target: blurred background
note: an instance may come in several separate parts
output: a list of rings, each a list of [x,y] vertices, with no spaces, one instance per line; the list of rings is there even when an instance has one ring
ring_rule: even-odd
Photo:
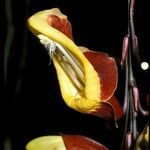
[[[105,52],[116,59],[119,75],[119,80],[116,95],[121,104],[123,103],[124,93],[124,70],[122,70],[120,64],[123,38],[127,33],[127,0],[113,0],[115,1],[108,0],[102,1],[94,0],[90,1],[82,0],[31,0],[4,0],[4,6],[1,10],[4,18],[1,23],[2,31],[2,44],[4,51],[4,86],[5,88],[4,97],[1,101],[5,103],[5,109],[3,112],[5,120],[3,141],[4,141],[4,150],[24,150],[27,142],[37,137],[45,135],[78,134],[89,137],[107,146],[110,150],[119,149],[122,140],[124,124],[124,118],[118,121],[119,128],[115,127],[114,123],[108,122],[103,119],[88,115],[81,114],[73,110],[66,106],[61,96],[56,74],[53,64],[49,64],[50,60],[47,52],[34,35],[27,29],[27,20],[30,16],[39,11],[56,7],[60,8],[62,13],[68,16],[68,20],[72,23],[74,41],[78,45],[85,46],[92,50]],[[136,0],[134,20],[135,18],[135,28],[139,43],[139,47],[141,60],[150,63],[149,47],[149,35],[148,31],[149,27],[148,18],[149,10],[146,0]],[[135,60],[134,67],[134,72],[140,92],[140,97],[143,102],[144,107],[145,106],[149,98],[150,91],[149,82],[150,69],[142,70],[139,64]],[[148,118],[140,117],[140,121],[138,123],[139,130],[142,130]]]

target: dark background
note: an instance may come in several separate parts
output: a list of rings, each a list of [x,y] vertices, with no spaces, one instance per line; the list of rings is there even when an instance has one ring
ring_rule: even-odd
[[[106,52],[111,56],[115,58],[118,67],[119,77],[118,87],[116,92],[116,94],[121,104],[123,103],[124,81],[124,70],[122,70],[120,65],[122,44],[123,37],[127,34],[127,0],[108,0],[102,1],[94,0],[90,1],[82,0],[22,0],[5,0],[3,9],[4,18],[2,34],[4,38],[2,40],[4,48],[4,80],[5,88],[4,99],[6,107],[4,113],[5,118],[4,135],[5,139],[10,139],[12,150],[23,150],[27,142],[32,139],[41,136],[45,135],[78,134],[83,135],[91,138],[107,146],[110,150],[119,149],[122,140],[124,124],[124,118],[118,121],[119,128],[117,130],[113,123],[104,120],[93,116],[81,114],[78,112],[73,110],[66,106],[61,96],[56,74],[53,64],[49,65],[50,60],[47,52],[39,42],[28,29],[26,24],[27,18],[34,14],[35,12],[56,7],[60,8],[61,12],[67,16],[72,25],[74,40],[77,45],[85,46],[93,50]],[[149,61],[149,36],[148,27],[149,29],[148,18],[149,10],[146,0],[136,0],[134,20],[135,18],[135,29],[139,42],[140,56],[142,61]],[[135,63],[134,65],[134,72],[140,91],[140,96],[143,101],[145,101],[145,95],[149,95],[149,71],[141,71],[139,64]],[[147,118],[140,117],[140,121],[138,123],[138,127],[140,131],[144,126],[147,121]],[[11,38],[11,33],[13,37],[9,44],[8,39]],[[11,30],[7,31],[10,26]],[[9,150],[6,147],[5,150]]]

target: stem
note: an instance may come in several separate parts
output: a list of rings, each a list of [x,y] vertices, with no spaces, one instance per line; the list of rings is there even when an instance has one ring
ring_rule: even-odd
[[[123,140],[122,141],[120,150],[123,150],[124,148],[124,143],[126,136],[127,131],[128,133],[128,129],[129,115],[129,101],[128,97],[130,96],[127,96],[127,105],[125,117],[125,124],[124,129]],[[128,93],[127,92],[127,94],[128,94]]]
[[[7,82],[7,77],[8,73],[7,75],[8,69],[8,61],[10,54],[11,50],[11,46],[13,39],[15,30],[14,27],[12,20],[13,20],[11,4],[11,0],[6,0],[5,3],[5,8],[6,6],[5,10],[6,16],[7,26],[7,30],[6,39],[4,53],[4,83],[6,86]]]
[[[139,63],[140,61],[138,48],[138,45],[137,40],[138,42],[136,35],[135,35],[134,20],[133,21],[134,8],[135,0],[128,0],[130,1],[130,5],[128,10],[129,24],[128,23],[131,37],[131,42],[133,54],[138,61]]]
[[[128,34],[129,38],[128,49],[128,53],[126,58],[125,56],[125,63],[126,61],[125,69],[126,73],[125,78],[125,82],[124,101],[123,108],[125,115],[125,126],[122,144],[121,145],[121,150],[122,150],[125,148],[127,150],[134,149],[137,137],[138,137],[137,126],[137,115],[138,111],[137,110],[143,114],[143,116],[147,116],[149,115],[149,111],[145,111],[142,107],[139,100],[139,97],[138,88],[136,92],[134,88],[137,88],[136,83],[136,81],[134,77],[132,63],[132,56],[134,56],[140,63],[140,58],[139,58],[137,38],[135,34],[134,23],[133,17],[135,0],[128,0]]]

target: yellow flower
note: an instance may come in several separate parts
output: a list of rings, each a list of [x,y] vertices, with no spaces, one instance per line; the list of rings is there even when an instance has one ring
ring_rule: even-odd
[[[116,64],[114,59],[110,57],[105,53],[91,51],[84,47],[79,47],[74,43],[72,35],[72,30],[70,22],[67,20],[67,16],[62,14],[58,8],[53,8],[53,9],[41,11],[35,14],[28,19],[28,26],[32,33],[39,38],[41,42],[48,50],[57,72],[58,79],[62,96],[66,104],[70,107],[82,113],[86,113],[96,115],[108,119],[119,119],[123,114],[122,109],[120,105],[114,96],[114,92],[117,86],[118,77]]]

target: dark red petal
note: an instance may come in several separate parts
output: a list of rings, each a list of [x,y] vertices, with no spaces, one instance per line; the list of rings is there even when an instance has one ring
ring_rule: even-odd
[[[115,61],[115,60],[108,56],[106,53],[100,52],[87,51],[85,52],[84,53],[85,57],[89,60],[98,74],[100,78],[101,94],[101,100],[105,101],[107,100],[113,95],[116,88],[118,79],[117,68]]]
[[[63,140],[66,148],[66,150],[108,150],[108,148],[107,148],[101,144],[89,138],[79,135],[62,135]]]
[[[47,21],[49,25],[63,33],[71,39],[73,39],[72,34],[72,28],[70,22],[65,18],[61,18],[55,15],[50,15],[47,17]]]
[[[117,120],[119,119],[124,115],[123,112],[121,105],[119,104],[115,96],[113,96],[106,102],[108,103],[104,102],[101,102],[99,108],[98,108],[93,112],[91,114],[104,118],[107,120],[113,120],[115,118]]]
[[[113,107],[108,103],[104,102],[100,102],[100,103],[99,107],[95,109],[96,110],[90,113],[91,114],[92,114],[99,117],[103,118],[107,120],[114,120],[114,115],[115,115]]]
[[[117,120],[119,119],[124,115],[122,107],[115,96],[113,95],[107,102],[112,105],[115,112],[116,121]]]
[[[115,118],[116,119],[120,119],[123,115],[123,111],[121,106],[118,102],[115,96],[113,96],[114,92],[116,88],[118,79],[117,68],[116,64],[114,59],[110,58],[106,53],[89,51],[84,52],[84,54],[90,62],[91,63],[98,74],[100,78],[101,94],[100,98],[101,100],[99,108],[95,109],[97,110],[91,113],[94,114],[94,115],[102,117],[109,120],[111,119],[111,120]]]

